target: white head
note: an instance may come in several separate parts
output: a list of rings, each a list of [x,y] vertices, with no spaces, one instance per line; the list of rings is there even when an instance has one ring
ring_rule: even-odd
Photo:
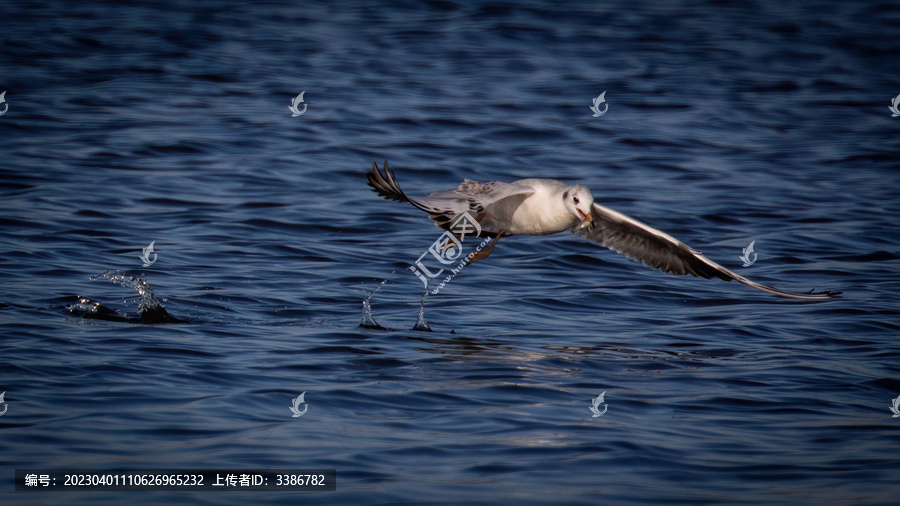
[[[573,185],[566,188],[562,195],[564,205],[568,211],[572,213],[574,219],[577,219],[576,223],[580,223],[579,228],[592,227],[593,219],[591,212],[593,201],[593,197],[589,189],[582,185]]]

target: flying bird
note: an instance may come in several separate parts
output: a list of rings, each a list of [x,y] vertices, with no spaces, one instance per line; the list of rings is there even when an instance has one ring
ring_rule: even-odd
[[[435,192],[426,197],[416,199],[406,196],[385,160],[383,172],[373,161],[373,170],[367,174],[369,186],[386,199],[409,203],[428,214],[438,227],[449,231],[456,218],[467,212],[477,220],[481,228],[481,235],[495,238],[487,250],[476,253],[469,263],[485,258],[489,255],[501,237],[511,235],[547,235],[569,230],[575,234],[665,273],[732,280],[775,295],[797,299],[820,300],[839,296],[840,291],[830,291],[799,293],[788,292],[752,281],[725,268],[670,235],[614,210],[596,203],[589,189],[582,185],[569,185],[552,179],[524,179],[508,183],[496,181],[482,183],[467,179],[454,190]]]

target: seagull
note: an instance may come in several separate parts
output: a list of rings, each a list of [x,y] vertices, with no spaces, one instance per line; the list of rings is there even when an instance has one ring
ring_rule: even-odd
[[[474,254],[469,263],[485,258],[489,255],[501,237],[511,235],[549,235],[568,230],[575,234],[665,273],[735,281],[775,295],[798,299],[819,300],[837,297],[843,292],[830,291],[799,293],[788,292],[749,280],[716,263],[672,236],[610,208],[597,204],[588,188],[582,185],[569,185],[552,179],[524,179],[508,183],[497,181],[482,183],[466,179],[456,189],[431,193],[428,197],[414,199],[405,194],[385,160],[383,172],[374,161],[372,171],[367,174],[368,186],[385,199],[408,203],[428,214],[438,227],[449,231],[455,219],[468,211],[481,226],[481,235],[494,238],[489,248]]]

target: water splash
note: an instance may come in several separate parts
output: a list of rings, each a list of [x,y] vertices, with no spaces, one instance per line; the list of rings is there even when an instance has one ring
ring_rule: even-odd
[[[113,275],[107,270],[99,275],[89,278],[93,281],[99,278],[105,278],[124,287],[131,288],[137,291],[140,298],[138,306],[140,317],[130,317],[126,314],[121,316],[115,309],[108,308],[97,302],[84,297],[79,297],[76,303],[67,306],[67,310],[71,313],[85,318],[136,323],[184,323],[185,321],[170,315],[155,296],[152,289],[145,279],[125,274],[117,270]]]
[[[424,312],[425,304],[428,294],[427,290],[422,296],[416,322],[412,330],[433,332],[429,325],[424,316]]]
[[[370,293],[363,302],[363,312],[362,319],[359,325],[361,327],[371,329],[378,329],[382,330],[386,329],[375,321],[372,314],[370,299],[389,281],[385,279]]]
[[[110,321],[130,321],[127,317],[121,315],[114,309],[105,306],[88,298],[78,296],[76,302],[65,307],[72,314],[87,319],[98,319]]]
[[[145,279],[130,275],[126,275],[121,271],[117,270],[115,274],[110,274],[108,270],[97,276],[90,277],[92,282],[101,277],[105,278],[124,287],[133,289],[137,291],[141,299],[138,306],[139,311],[151,310],[162,306],[154,294],[152,289]]]

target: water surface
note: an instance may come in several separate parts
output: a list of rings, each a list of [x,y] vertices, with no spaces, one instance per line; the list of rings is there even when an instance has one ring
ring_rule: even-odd
[[[3,147],[0,250],[0,386],[9,409],[0,419],[0,502],[7,504],[245,504],[249,503],[426,504],[894,504],[898,495],[900,418],[891,418],[890,401],[900,395],[898,320],[899,121],[887,108],[900,89],[896,76],[900,8],[890,3],[668,2],[559,8],[554,2],[504,3],[154,3],[4,2],[0,85],[9,108],[0,120]],[[387,160],[412,196],[455,187],[465,177],[484,181],[546,176],[589,186],[599,202],[654,225],[749,278],[787,290],[844,290],[843,299],[814,303],[778,298],[735,283],[664,275],[571,235],[504,238],[489,258],[467,267],[425,302],[424,315],[433,332],[415,330],[424,286],[407,268],[439,237],[440,231],[411,207],[379,199],[364,183],[372,162]],[[11,482],[14,468],[335,468],[338,491],[318,493],[15,493]],[[127,318],[139,317],[142,298],[131,288],[91,276],[118,271],[146,282],[166,311],[188,323],[150,324],[84,318],[66,309],[85,297]],[[371,317],[385,329],[360,328],[364,300],[383,283],[370,302]],[[588,107],[605,90],[608,112],[595,118]],[[309,410],[292,418],[291,400],[304,391]],[[754,240],[758,259],[746,269],[738,256]],[[302,91],[307,110],[293,118],[287,106]],[[591,401],[604,391],[608,410],[592,418]],[[156,261],[145,267],[140,256],[153,240]]]

